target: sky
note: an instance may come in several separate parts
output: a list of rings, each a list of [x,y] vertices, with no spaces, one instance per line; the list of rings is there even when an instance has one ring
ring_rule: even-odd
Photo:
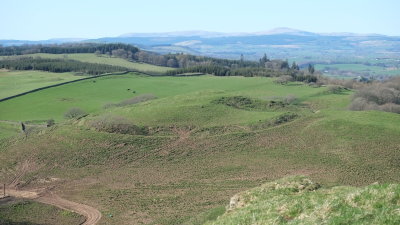
[[[39,40],[44,40],[54,38],[88,38],[113,37],[128,33],[159,32],[194,30],[201,30],[219,32],[253,32],[264,31],[279,27],[286,27],[319,33],[342,32],[365,33],[376,33],[395,36],[400,36],[400,0],[253,0],[198,0],[194,1],[186,0],[47,0],[0,0],[0,39]]]

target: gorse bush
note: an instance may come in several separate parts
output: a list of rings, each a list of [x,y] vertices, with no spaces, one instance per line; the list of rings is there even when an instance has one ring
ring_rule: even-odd
[[[352,110],[378,110],[397,113],[400,113],[400,78],[393,78],[383,83],[374,83],[368,86],[362,88],[357,91],[353,96],[352,102],[349,108]]]

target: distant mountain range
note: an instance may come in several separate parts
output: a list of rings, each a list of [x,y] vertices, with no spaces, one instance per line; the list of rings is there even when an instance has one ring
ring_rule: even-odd
[[[57,44],[75,42],[102,42],[106,43],[115,42],[126,43],[135,45],[143,49],[163,53],[174,53],[179,52],[217,57],[238,59],[242,53],[247,59],[256,60],[265,53],[272,58],[286,58],[302,62],[320,60],[328,62],[334,60],[338,60],[374,58],[400,58],[400,37],[382,35],[378,34],[334,33],[316,33],[288,28],[283,27],[267,31],[248,33],[228,33],[201,31],[187,31],[156,33],[131,33],[125,34],[115,37],[106,37],[95,39],[86,39],[72,38],[54,39],[38,41],[18,40],[0,40],[0,44],[4,46],[31,44]]]
[[[361,34],[344,32],[340,33],[316,33],[300,30],[284,27],[281,27],[266,31],[256,32],[241,32],[233,33],[213,32],[197,30],[189,31],[166,32],[162,33],[129,33],[118,36],[122,38],[133,37],[200,37],[207,38],[224,37],[247,36],[252,36],[275,35],[280,35],[282,34],[298,36],[384,36],[386,35],[374,34]]]

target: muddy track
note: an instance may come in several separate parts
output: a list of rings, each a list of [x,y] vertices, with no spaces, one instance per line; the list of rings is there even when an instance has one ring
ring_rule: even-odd
[[[96,225],[101,218],[102,214],[96,209],[90,206],[70,201],[62,198],[55,194],[51,192],[33,190],[31,191],[26,191],[14,190],[10,189],[12,190],[8,190],[8,195],[18,198],[23,198],[28,199],[42,203],[52,205],[62,209],[74,212],[79,214],[85,217],[86,219],[82,225]]]

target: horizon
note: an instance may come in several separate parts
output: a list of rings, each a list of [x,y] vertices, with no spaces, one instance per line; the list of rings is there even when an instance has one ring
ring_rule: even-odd
[[[400,37],[400,35],[390,35],[379,33],[359,33],[342,31],[322,32],[316,32],[286,27],[277,27],[267,30],[254,31],[246,32],[242,31],[228,32],[224,32],[204,30],[177,30],[161,32],[157,31],[141,32],[126,32],[118,35],[112,36],[100,36],[91,38],[75,37],[59,37],[44,39],[0,39],[1,40],[29,41],[39,41],[60,40],[64,39],[69,40],[69,39],[78,41],[93,40],[101,38],[127,37],[152,37],[151,35],[162,35],[169,34],[172,36],[158,36],[161,37],[176,37],[183,36],[192,37],[190,35],[182,33],[197,32],[202,32],[207,33],[211,35],[208,37],[213,37],[244,36],[259,36],[268,35],[283,34],[288,32],[280,32],[272,33],[277,30],[282,29],[289,29],[294,31],[303,32],[324,36],[324,35],[329,36],[353,35],[356,36],[375,36]],[[203,36],[199,34],[195,34],[192,36]],[[206,33],[203,37],[207,37]],[[148,35],[150,36],[141,36],[143,35]],[[215,34],[215,36],[212,35]]]
[[[0,20],[5,21],[3,31],[0,35],[1,40],[43,40],[69,38],[96,39],[102,37],[114,37],[129,33],[158,33],[192,31],[201,31],[225,33],[246,33],[261,32],[281,27],[286,27],[314,33],[338,33],[377,34],[391,36],[400,36],[400,22],[397,18],[397,9],[400,5],[399,1],[391,0],[371,0],[367,1],[355,0],[350,2],[343,0],[332,2],[321,2],[310,0],[295,2],[286,1],[286,4],[268,1],[249,0],[246,4],[226,1],[213,2],[209,0],[189,4],[180,0],[146,2],[137,1],[116,0],[111,4],[105,1],[88,0],[83,2],[75,0],[58,2],[56,6],[49,0],[41,0],[33,2],[25,0],[6,1],[3,3],[4,11],[0,16]]]

